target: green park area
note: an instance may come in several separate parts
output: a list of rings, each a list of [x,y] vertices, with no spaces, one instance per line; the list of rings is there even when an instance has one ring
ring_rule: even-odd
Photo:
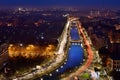
[[[90,79],[90,74],[86,72],[82,74],[79,76],[79,77],[83,79]]]

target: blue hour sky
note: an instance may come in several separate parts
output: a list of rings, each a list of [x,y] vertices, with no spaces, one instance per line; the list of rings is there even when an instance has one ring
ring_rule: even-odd
[[[114,9],[119,9],[120,7],[120,0],[0,0],[0,7],[20,7],[18,6],[23,7],[21,6],[25,7],[29,6],[27,7],[58,7],[56,6],[61,7],[75,7],[86,8],[90,8],[94,9],[99,8],[97,9],[101,8],[99,9],[103,8]]]

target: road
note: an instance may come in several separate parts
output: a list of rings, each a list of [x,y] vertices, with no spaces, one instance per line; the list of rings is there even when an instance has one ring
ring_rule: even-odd
[[[29,72],[27,72],[22,75],[17,77],[18,76],[15,76],[11,79],[15,80],[19,80],[28,79],[26,80],[33,78],[37,75],[43,75],[49,72],[51,72],[56,69],[56,67],[62,66],[60,65],[62,61],[63,62],[64,59],[66,54],[65,53],[64,48],[65,50],[65,45],[67,42],[67,37],[68,31],[67,31],[70,24],[70,21],[68,21],[66,25],[61,39],[59,45],[60,45],[58,49],[59,50],[54,53],[58,56],[56,58],[50,62],[45,65],[47,66],[42,67],[39,65],[35,65],[37,66],[31,69],[34,71],[27,73]],[[51,76],[52,76],[52,74],[48,74]]]

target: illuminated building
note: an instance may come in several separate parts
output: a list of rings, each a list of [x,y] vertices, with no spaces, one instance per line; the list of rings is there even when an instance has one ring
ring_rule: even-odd
[[[11,58],[15,58],[20,57],[33,59],[37,57],[45,57],[52,56],[54,54],[55,46],[53,45],[49,45],[45,47],[37,46],[32,44],[26,45],[20,44],[18,45],[10,44],[8,50],[10,59]]]

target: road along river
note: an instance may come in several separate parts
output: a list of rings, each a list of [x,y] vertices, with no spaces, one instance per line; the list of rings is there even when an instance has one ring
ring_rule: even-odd
[[[59,80],[59,76],[63,73],[67,71],[75,68],[80,66],[83,62],[84,54],[83,48],[81,46],[80,37],[77,26],[75,26],[71,25],[69,29],[68,38],[69,36],[68,44],[69,48],[68,46],[68,52],[67,50],[68,54],[66,61],[63,63],[65,64],[63,64],[58,68],[52,72],[46,75],[41,77],[41,80]],[[35,80],[40,80],[40,78],[39,78]]]

